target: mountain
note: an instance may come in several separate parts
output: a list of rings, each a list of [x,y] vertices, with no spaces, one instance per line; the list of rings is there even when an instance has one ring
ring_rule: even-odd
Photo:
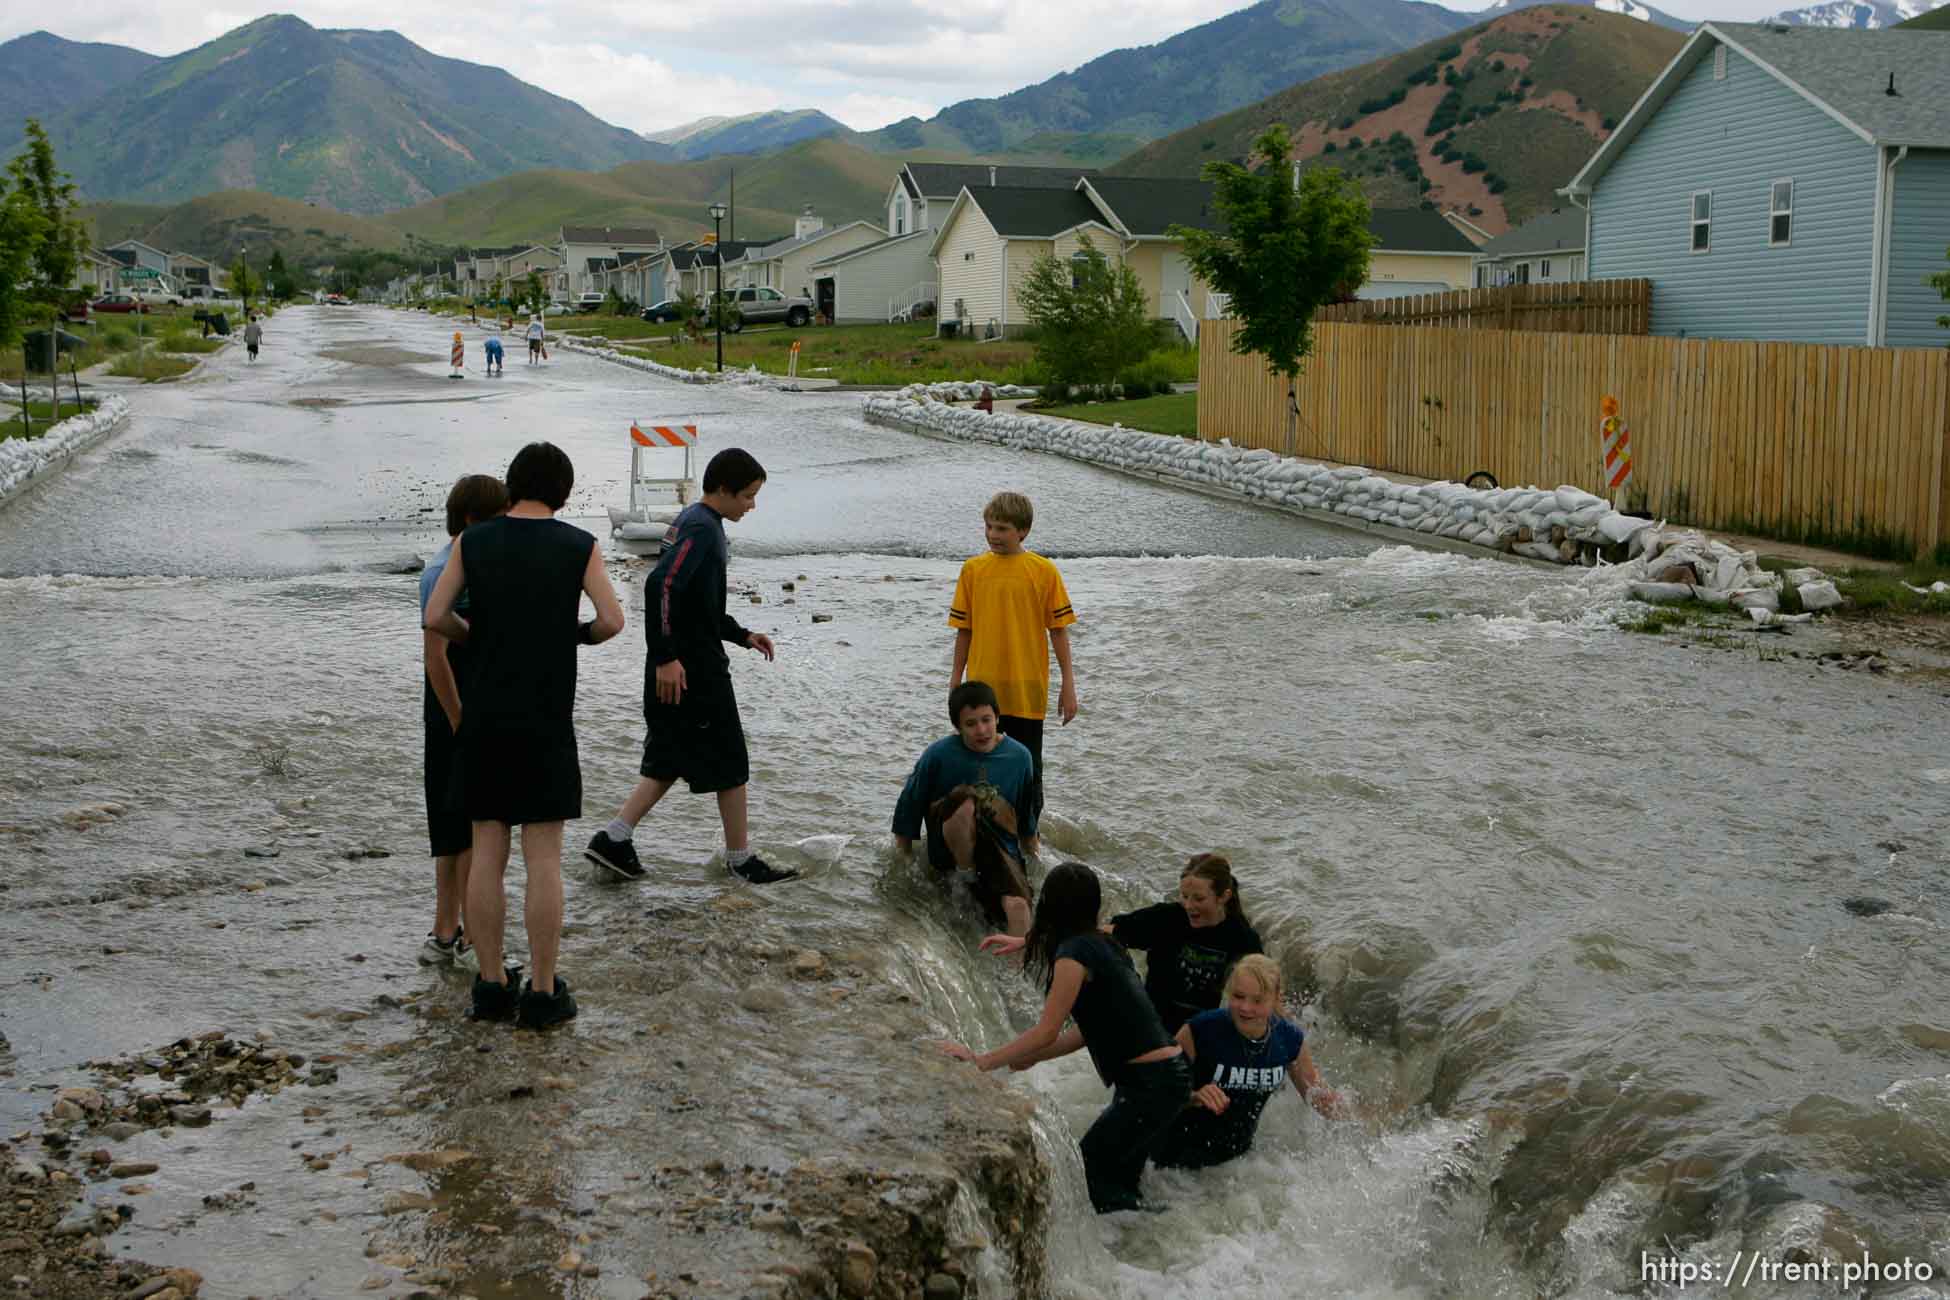
[[[925,121],[911,117],[865,136],[869,146],[890,153],[926,148],[992,154],[1041,136],[1041,152],[1065,152],[1060,136],[1108,135],[1150,140],[1261,98],[1295,82],[1360,64],[1462,28],[1473,20],[1436,5],[1399,0],[1264,0],[1179,34],[1155,45],[1116,50],[1066,73],[995,99],[962,100]]]
[[[710,232],[709,204],[728,198],[736,174],[736,231],[742,239],[790,234],[795,217],[809,202],[829,226],[861,218],[884,222],[886,196],[895,168],[888,158],[834,137],[803,141],[758,158],[723,158],[679,163],[635,162],[600,173],[549,170],[525,172],[489,182],[380,218],[389,228],[440,244],[507,244],[554,235],[562,224],[652,226],[669,239],[690,238]]]
[[[571,102],[528,85],[501,70],[432,55],[394,32],[316,29],[290,15],[272,15],[178,56],[158,61],[124,81],[115,93],[55,115],[46,123],[62,162],[90,198],[167,202],[223,189],[255,189],[353,212],[380,213],[540,164],[595,169],[653,156],[661,147],[601,121]]]
[[[669,147],[677,160],[693,160],[728,154],[748,154],[776,150],[803,140],[832,135],[852,136],[851,129],[817,109],[757,113],[738,117],[707,118],[644,138]]]
[[[92,102],[111,88],[124,84],[161,60],[157,56],[123,46],[69,41],[41,30],[0,44],[0,128],[8,135],[30,115],[45,119],[64,105]]]
[[[156,248],[189,252],[226,266],[243,250],[256,265],[275,248],[295,265],[308,266],[332,261],[335,255],[355,249],[398,250],[408,242],[402,232],[366,217],[346,214],[280,196],[248,191],[226,191],[199,197],[174,206],[107,202],[86,205],[84,215],[94,223],[97,245],[105,245],[136,237]]]
[[[1243,159],[1267,124],[1285,123],[1293,135],[1296,157],[1311,166],[1336,165],[1356,178],[1375,205],[1402,206],[1422,201],[1461,212],[1495,234],[1557,205],[1555,189],[1567,183],[1685,42],[1681,34],[1654,23],[1573,4],[1518,7],[1480,25],[1401,54],[1295,86],[1259,102],[1152,143],[1110,169],[1116,174],[1189,177],[1211,159]]]
[[[1945,4],[1947,0],[1834,0],[1778,14],[1765,21],[1794,25],[1866,29],[1890,27],[1911,22],[1920,27],[1930,26],[1929,22],[1913,22],[1920,18],[1928,18]]]
[[[1640,3],[1636,0],[1496,0],[1482,10],[1482,14],[1498,15],[1518,9],[1547,4],[1566,4],[1591,8],[1604,12],[1617,14],[1682,32],[1691,32],[1697,24]]]
[[[1950,30],[1950,3],[1945,6],[1908,20],[1901,25],[1906,28],[1943,31]]]

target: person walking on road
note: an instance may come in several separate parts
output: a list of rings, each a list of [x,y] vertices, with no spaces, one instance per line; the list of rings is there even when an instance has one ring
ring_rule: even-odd
[[[257,358],[263,330],[255,315],[247,317],[247,324],[243,332],[243,336],[247,349],[247,361],[254,362]]]
[[[528,345],[530,363],[534,364],[546,359],[545,344],[545,328],[539,317],[531,317],[525,335]]]

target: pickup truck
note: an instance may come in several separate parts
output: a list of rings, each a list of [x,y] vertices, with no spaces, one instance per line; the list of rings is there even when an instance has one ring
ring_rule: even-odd
[[[814,307],[810,300],[801,296],[788,296],[775,289],[763,286],[724,290],[725,296],[737,310],[726,317],[725,327],[727,332],[737,332],[746,324],[781,322],[795,328],[806,325],[812,318]]]

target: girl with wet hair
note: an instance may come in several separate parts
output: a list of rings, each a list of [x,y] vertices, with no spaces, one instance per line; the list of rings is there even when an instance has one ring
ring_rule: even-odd
[[[1194,1014],[1220,1006],[1226,972],[1243,956],[1264,952],[1261,940],[1244,915],[1239,886],[1227,857],[1210,852],[1193,855],[1181,873],[1177,901],[1161,903],[1114,917],[1106,930],[1128,948],[1148,951],[1146,990],[1167,1030],[1175,1033]]]
[[[1023,952],[1028,973],[1043,980],[1046,998],[1038,1023],[1004,1046],[979,1055],[959,1043],[942,1044],[947,1053],[987,1071],[1005,1067],[1020,1071],[1086,1047],[1102,1080],[1113,1089],[1111,1101],[1080,1142],[1091,1204],[1099,1213],[1146,1208],[1138,1183],[1151,1145],[1167,1130],[1186,1103],[1191,1088],[1181,1046],[1171,1040],[1139,984],[1133,963],[1122,947],[1099,931],[1102,892],[1094,871],[1080,863],[1064,863],[1050,872],[1043,885],[1027,937],[990,935],[981,949],[1000,955]]]
[[[1227,981],[1225,1007],[1198,1013],[1176,1032],[1176,1040],[1193,1066],[1193,1101],[1155,1146],[1151,1158],[1161,1167],[1200,1168],[1228,1161],[1250,1151],[1264,1104],[1288,1082],[1324,1117],[1337,1113],[1340,1096],[1324,1086],[1299,1026],[1280,1014],[1284,980],[1278,963],[1263,955],[1248,955],[1236,964]]]

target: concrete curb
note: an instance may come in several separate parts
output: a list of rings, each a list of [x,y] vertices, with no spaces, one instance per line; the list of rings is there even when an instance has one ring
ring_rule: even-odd
[[[1228,489],[1222,486],[1107,463],[1089,457],[1052,450],[1047,452],[1115,473],[1211,497],[1297,517],[1342,530],[1370,535],[1392,543],[1562,572],[1567,566],[1416,530],[1358,519],[1334,512],[1291,504]],[[867,422],[947,442],[969,442],[918,420],[905,419],[869,406],[863,415]]]
[[[23,444],[14,439],[0,445],[0,510],[4,508],[66,467],[76,456],[125,426],[132,411],[125,397],[106,396],[94,411],[65,420],[37,439]]]

